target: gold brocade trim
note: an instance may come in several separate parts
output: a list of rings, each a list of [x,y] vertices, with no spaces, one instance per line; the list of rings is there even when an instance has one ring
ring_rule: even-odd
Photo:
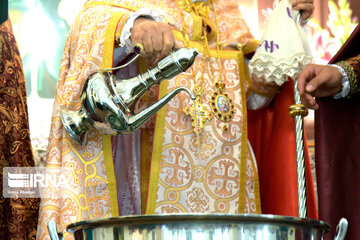
[[[240,49],[240,46],[237,46],[239,51],[241,49],[244,55],[254,52],[255,52],[258,46],[260,41],[258,40],[253,40],[244,45],[243,47],[242,44]],[[244,63],[244,70],[246,74],[246,80],[248,84],[248,90],[251,90],[256,93],[262,95],[264,95],[260,93],[253,89],[253,85],[252,83],[250,74],[247,66],[245,67],[246,64],[244,60],[243,65]],[[250,92],[251,91],[247,91],[247,93],[246,94]]]
[[[260,42],[259,40],[253,40],[246,44],[247,45],[242,46],[242,50],[244,55],[254,52],[257,48]]]
[[[193,20],[192,35],[192,40],[195,41],[201,41],[202,36],[202,32],[203,26],[201,25],[203,25],[201,17],[197,16],[196,14],[192,13],[191,15]]]
[[[114,216],[119,216],[118,206],[117,191],[115,173],[113,160],[112,155],[112,151],[111,136],[107,135],[103,135],[102,138],[103,149],[105,165],[106,173],[108,180],[109,193],[110,193],[111,214],[114,218]],[[116,31],[118,24],[121,24],[121,29],[128,18],[128,14],[120,13],[114,13],[112,18],[109,23],[106,30],[105,37],[103,53],[102,64],[102,68],[111,68],[113,64],[113,59],[114,43],[115,39]]]
[[[117,193],[116,180],[114,166],[112,155],[112,149],[111,136],[109,135],[102,135],[102,141],[104,158],[106,174],[108,182],[107,184],[109,189],[110,199],[110,206],[111,216],[114,217],[119,216],[118,205]]]
[[[246,175],[246,171],[248,151],[249,151],[247,141],[248,141],[247,136],[247,111],[246,107],[244,107],[245,104],[242,107],[242,116],[243,116],[241,136],[241,142],[240,157],[241,155],[240,164],[240,183],[245,183]],[[246,192],[246,187],[242,185],[242,189],[240,186],[239,191],[239,207],[238,212],[240,213],[244,213],[245,200]],[[245,64],[243,55],[241,55],[238,59],[239,73],[240,79],[241,80],[241,76],[245,76],[246,79],[250,79],[249,72],[245,70],[244,64]],[[246,99],[245,84],[241,84],[240,80],[241,95],[241,102],[246,104]]]
[[[148,199],[145,214],[154,214],[155,212],[157,196],[159,178],[162,149],[163,139],[165,128],[164,129],[165,123],[166,107],[163,107],[158,111],[156,119],[154,139],[153,146],[153,151],[151,161],[150,179],[149,184]],[[168,81],[166,80],[160,84],[159,93],[159,99],[166,95],[167,91]]]
[[[344,69],[349,79],[350,85],[350,92],[349,96],[353,95],[354,94],[358,91],[358,87],[359,87],[357,83],[357,76],[355,72],[351,66],[350,64],[349,64],[345,61],[341,61],[336,63],[338,65]]]

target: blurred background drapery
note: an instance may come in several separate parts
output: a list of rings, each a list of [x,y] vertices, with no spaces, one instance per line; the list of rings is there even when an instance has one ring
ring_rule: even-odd
[[[0,147],[0,192],[5,193],[0,195],[0,239],[7,239],[11,240],[20,239],[34,239],[36,234],[37,222],[33,220],[38,218],[40,198],[20,198],[3,186],[3,180],[9,176],[4,172],[4,168],[9,167],[34,167],[35,163],[33,157],[29,132],[29,128],[25,82],[23,70],[19,52],[16,41],[13,34],[10,20],[6,18],[7,14],[7,8],[1,8],[0,15],[5,17],[1,19],[0,24]],[[11,195],[11,199],[4,196],[8,194]],[[5,2],[1,2],[2,7]]]
[[[14,34],[17,40],[23,62],[28,100],[29,117],[31,138],[33,147],[36,164],[39,166],[43,165],[47,148],[49,131],[50,131],[51,113],[53,107],[54,97],[64,45],[72,22],[76,15],[82,8],[84,0],[9,0],[9,15],[12,23]]]

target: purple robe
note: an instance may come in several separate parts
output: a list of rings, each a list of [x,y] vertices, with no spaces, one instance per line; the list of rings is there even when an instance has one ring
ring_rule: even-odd
[[[318,98],[319,109],[315,113],[315,147],[316,171],[318,187],[319,213],[319,219],[327,222],[331,224],[331,233],[326,235],[325,239],[334,239],[337,224],[342,217],[346,218],[349,222],[346,240],[351,240],[360,239],[360,94],[358,93],[349,98],[338,99],[336,100],[331,97],[325,98]],[[346,61],[355,73],[357,77],[357,83],[359,88],[360,72],[360,24],[352,34],[340,50],[329,63],[335,63],[341,61]]]

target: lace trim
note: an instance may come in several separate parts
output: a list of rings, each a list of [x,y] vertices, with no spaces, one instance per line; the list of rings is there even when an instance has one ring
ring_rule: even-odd
[[[307,55],[303,52],[298,53],[294,53],[293,56],[284,58],[275,57],[272,55],[263,54],[259,54],[255,56],[251,59],[249,67],[251,72],[260,78],[264,77],[266,82],[275,82],[279,85],[281,85],[288,80],[288,77],[295,79],[298,75],[304,68],[307,64],[312,62],[312,57]]]
[[[343,78],[342,81],[342,88],[340,92],[334,95],[333,96],[334,99],[338,99],[344,97],[346,97],[350,92],[350,81],[345,71],[341,66],[334,64],[328,64],[328,66],[336,67],[341,74]]]
[[[120,36],[120,42],[119,46],[122,47],[126,46],[126,53],[129,53],[133,51],[133,45],[130,38],[131,36],[131,30],[133,26],[135,20],[139,17],[145,17],[154,20],[154,21],[163,22],[165,18],[165,14],[163,14],[160,10],[149,8],[144,8],[130,14],[123,28],[122,32]]]

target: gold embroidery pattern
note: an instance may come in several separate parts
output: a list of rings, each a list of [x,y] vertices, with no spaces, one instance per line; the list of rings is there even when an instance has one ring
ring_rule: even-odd
[[[350,94],[348,95],[352,95],[358,91],[358,87],[357,78],[356,74],[352,67],[345,61],[341,61],[337,63],[336,64],[340,66],[344,69],[346,73],[349,78],[350,84]]]
[[[202,189],[196,187],[192,189],[192,191],[187,194],[187,199],[186,201],[187,205],[191,210],[191,212],[198,213],[204,213],[208,210],[210,209],[208,204],[209,200],[209,199],[206,195]]]
[[[203,122],[200,151],[197,145],[198,140],[193,128],[191,118],[186,116],[182,110],[184,105],[189,105],[188,113],[193,112],[190,100],[186,95],[187,101],[183,94],[179,94],[165,106],[166,110],[164,135],[153,138],[162,140],[162,149],[155,213],[160,213],[182,212],[186,213],[197,212],[211,212],[234,213],[238,212],[259,213],[260,209],[256,207],[260,200],[254,196],[259,196],[254,187],[257,180],[257,174],[256,165],[250,155],[246,141],[243,141],[242,133],[246,109],[244,97],[247,85],[241,52],[234,51],[230,55],[228,51],[220,51],[221,58],[220,65],[217,58],[215,42],[209,42],[210,54],[208,58],[204,57],[206,50],[200,52],[194,63],[193,68],[169,81],[167,92],[179,86],[185,86],[190,89],[194,89],[194,80],[201,77],[201,69],[206,69],[203,74],[204,79],[202,101],[210,102],[214,89],[212,76],[219,76],[221,68],[229,99],[233,99],[233,109],[234,115],[228,125],[228,132],[223,132],[222,127],[222,121],[216,118]],[[239,11],[237,1],[230,0],[228,1],[216,1],[215,6],[221,28],[220,41],[227,39],[240,39],[241,44],[245,45],[252,38]],[[194,21],[190,14],[185,13],[185,19],[189,28],[189,38],[183,41],[189,41],[189,47],[197,46],[192,40],[194,31],[193,26]],[[173,0],[164,0],[163,3],[170,7],[174,8],[174,16],[177,21],[183,21]],[[230,22],[238,22],[243,24],[228,25]],[[210,11],[209,18],[214,19],[214,14]],[[168,181],[173,178],[178,181]]]
[[[214,193],[220,197],[228,197],[233,195],[233,189],[235,189],[239,188],[239,181],[240,177],[239,170],[235,168],[235,163],[230,161],[225,160],[221,160],[220,162],[219,160],[218,166],[214,166],[210,168],[208,179],[208,184],[214,186],[215,186],[215,188]]]
[[[205,161],[205,160],[216,152],[216,145],[217,145],[216,141],[212,136],[210,133],[204,132],[200,137],[200,141],[198,141],[197,136],[193,136],[191,139],[190,150],[193,151],[198,158]],[[201,142],[200,147],[199,145],[198,147],[198,142]]]
[[[109,186],[109,180],[105,167],[102,135],[96,130],[87,131],[87,144],[80,145],[72,140],[62,125],[59,114],[60,108],[77,109],[80,105],[79,98],[84,82],[91,73],[98,71],[101,67],[105,41],[105,34],[110,21],[130,11],[133,1],[96,1],[92,0],[86,2],[86,7],[77,18],[71,29],[70,36],[67,40],[61,65],[53,112],[47,159],[47,167],[67,167],[72,169],[73,184],[67,188],[60,191],[51,188],[47,189],[49,197],[42,200],[37,239],[48,239],[47,224],[49,220],[55,220],[64,234],[64,239],[73,239],[73,235],[66,231],[66,226],[71,223],[90,219],[111,217],[112,213],[110,196],[112,193]],[[130,8],[123,8],[105,3],[124,3]],[[127,19],[121,18],[119,24]],[[95,7],[90,5],[95,3]]]
[[[204,154],[200,154],[196,149],[191,147],[195,136],[192,130],[191,122],[182,111],[184,105],[191,102],[184,92],[179,94],[165,106],[166,112],[163,135],[154,137],[154,145],[162,148],[162,156],[158,159],[151,159],[157,163],[159,183],[155,186],[150,185],[149,194],[156,187],[157,198],[153,205],[156,213],[215,212],[213,211],[228,213],[241,212],[256,213],[259,209],[247,207],[259,202],[252,187],[248,188],[257,178],[256,168],[250,156],[243,136],[244,122],[246,112],[244,99],[246,79],[244,75],[242,53],[235,51],[230,54],[224,52],[221,63],[224,76],[228,76],[225,81],[228,93],[231,97],[236,110],[226,135],[219,127],[222,122],[215,118],[204,125],[205,131],[210,134],[204,135]],[[42,202],[38,239],[43,239],[47,237],[46,223],[51,219],[55,219],[64,232],[64,239],[74,239],[65,229],[66,225],[73,222],[100,217],[111,217],[110,200],[111,191],[108,186],[103,149],[101,138],[97,131],[90,131],[88,137],[88,145],[80,146],[72,141],[62,126],[59,116],[59,108],[75,109],[79,107],[79,94],[82,90],[83,82],[89,75],[100,68],[104,43],[105,30],[113,14],[127,10],[105,5],[94,7],[88,4],[99,2],[96,0],[86,1],[86,6],[71,30],[71,37],[67,41],[61,66],[54,108],[47,161],[49,167],[68,166],[73,169],[74,185],[61,193],[61,200],[50,197]],[[239,11],[237,0],[217,1],[216,6],[222,28],[227,30],[220,34],[220,40],[237,39],[245,46],[251,36]],[[169,80],[167,91],[181,85],[193,88],[192,75],[188,72]],[[204,98],[208,101],[213,92],[211,85],[213,81],[209,72],[205,72],[204,89]],[[212,55],[208,60],[199,56],[195,63],[195,69],[201,69],[200,62],[206,62],[208,70],[214,63],[214,69],[218,69],[216,55]],[[176,9],[174,0],[147,0],[150,4]],[[135,7],[144,3],[139,1],[123,0],[105,1],[105,2]],[[221,176],[225,164],[228,176],[216,179],[215,174]],[[174,13],[173,17],[177,20],[180,18],[177,11],[169,10]],[[190,29],[192,26],[192,17],[186,16]],[[223,186],[225,180],[230,183],[231,189]],[[152,120],[143,127],[151,129]],[[159,144],[159,139],[164,139],[162,145]],[[211,170],[215,175],[208,176]],[[237,23],[230,26],[226,23]],[[219,197],[216,192],[224,196]],[[72,48],[80,43],[77,48]],[[155,91],[150,94],[156,95]]]
[[[179,150],[175,149],[171,149],[169,152],[169,156],[170,162],[166,162],[165,160],[161,161],[161,172],[162,174],[166,174],[165,181],[168,184],[177,186],[184,185],[184,181],[188,180],[190,177],[190,171],[189,162],[184,161],[184,154]]]

